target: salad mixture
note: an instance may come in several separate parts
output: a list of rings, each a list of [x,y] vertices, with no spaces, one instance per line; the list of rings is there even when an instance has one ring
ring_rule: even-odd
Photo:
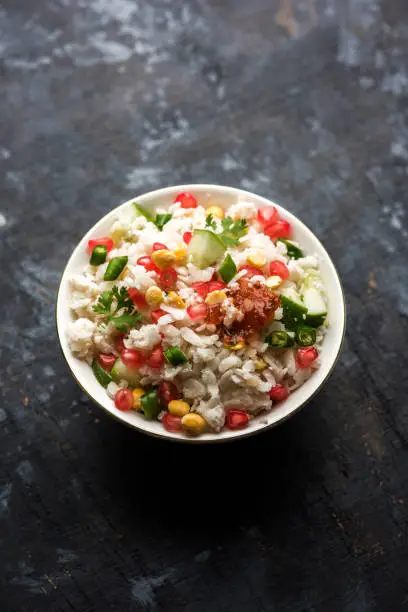
[[[219,206],[202,207],[192,193],[180,193],[168,209],[157,209],[153,214],[135,202],[119,214],[109,234],[88,242],[89,263],[82,273],[71,277],[73,319],[68,328],[69,345],[75,355],[89,363],[98,381],[107,391],[118,410],[139,412],[141,418],[159,420],[167,431],[198,435],[206,431],[234,430],[248,427],[253,416],[269,411],[309,378],[319,366],[319,352],[326,326],[327,307],[317,256],[303,253],[301,245],[291,240],[291,225],[271,206],[259,209],[250,201],[239,201],[225,211]]]

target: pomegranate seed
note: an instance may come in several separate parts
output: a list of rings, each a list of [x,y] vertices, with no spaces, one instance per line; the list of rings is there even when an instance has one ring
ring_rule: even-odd
[[[192,232],[186,232],[183,234],[183,238],[184,242],[188,245],[189,244],[191,240],[193,235]]]
[[[153,263],[152,259],[148,256],[143,256],[137,260],[137,264],[142,266],[148,271],[154,271],[158,273],[160,272],[159,268]]]
[[[181,431],[181,417],[176,416],[167,412],[163,415],[162,422],[162,423],[165,429],[170,432],[177,432]]]
[[[131,300],[133,301],[137,308],[142,309],[146,307],[147,305],[145,298],[145,296],[140,291],[135,288],[128,288],[127,291]]]
[[[228,409],[226,415],[226,427],[232,430],[243,429],[248,425],[249,419],[247,412],[243,410],[239,409]]]
[[[108,252],[112,250],[114,248],[114,244],[112,239],[108,237],[101,237],[103,238],[96,239],[92,239],[88,241],[88,250],[91,254],[96,245],[97,246],[106,246]]]
[[[274,240],[280,237],[288,237],[291,232],[291,227],[290,223],[282,219],[278,219],[277,221],[269,225],[264,228],[264,233],[269,236],[273,240]]]
[[[302,369],[306,369],[310,367],[314,361],[318,358],[319,354],[315,347],[309,346],[310,347],[298,348],[296,356],[296,360],[298,367]]]
[[[271,206],[267,206],[258,210],[257,214],[257,218],[259,222],[266,226],[271,224],[278,220],[279,216],[277,211],[275,207]]]
[[[269,392],[269,398],[275,402],[279,402],[284,400],[289,396],[289,392],[288,390],[284,385],[280,384],[275,384],[277,385],[273,386]]]
[[[147,365],[152,368],[157,369],[161,368],[164,363],[165,359],[162,348],[161,346],[156,346],[152,351],[150,355],[146,361],[146,365]]]
[[[167,314],[166,312],[161,309],[156,309],[156,310],[151,312],[151,317],[153,321],[153,322],[157,324],[158,320],[163,316]]]
[[[199,205],[195,197],[191,194],[187,192],[183,192],[183,193],[178,194],[175,199],[174,202],[178,202],[180,203],[182,208],[186,209],[195,208]]]
[[[226,285],[221,281],[209,281],[207,282],[198,282],[192,283],[192,286],[195,290],[201,297],[205,297],[209,293],[213,291],[218,290],[224,289]]]
[[[133,395],[131,390],[122,388],[115,393],[114,399],[115,407],[122,411],[130,411],[133,406]]]
[[[102,368],[106,371],[110,372],[112,369],[116,361],[116,357],[113,355],[100,353],[98,356],[98,361]]]
[[[221,290],[225,288],[226,286],[226,284],[224,282],[220,281],[215,281],[213,280],[208,283],[208,293],[209,293],[216,290]]]
[[[169,250],[167,246],[161,243],[157,242],[155,242],[152,247],[153,252],[154,251],[161,250]]]
[[[276,260],[275,260],[270,263],[269,270],[271,276],[278,276],[285,280],[289,277],[289,271],[287,266],[283,262]]]
[[[122,353],[125,349],[124,340],[122,336],[120,336],[115,342],[115,349],[118,353]]]
[[[145,358],[142,353],[138,351],[133,349],[129,349],[125,348],[121,353],[121,357],[120,358],[123,363],[130,369],[138,369],[145,362]]]
[[[207,313],[207,308],[206,304],[202,303],[198,303],[192,305],[187,308],[187,313],[192,320],[195,321],[202,320],[206,317]]]
[[[239,271],[246,270],[246,274],[244,276],[249,279],[255,276],[261,275],[264,276],[264,275],[260,269],[254,266],[248,265],[244,265],[239,267]]]
[[[167,381],[162,381],[159,385],[158,389],[158,393],[162,401],[167,408],[168,403],[173,400],[179,399],[179,392],[175,384],[171,382]]]
[[[174,287],[177,280],[177,273],[173,268],[169,267],[164,269],[159,272],[159,283],[164,290],[168,290]]]

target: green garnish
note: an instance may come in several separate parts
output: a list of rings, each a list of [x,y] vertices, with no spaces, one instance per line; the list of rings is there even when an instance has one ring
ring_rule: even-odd
[[[158,393],[156,389],[154,389],[147,392],[141,397],[140,401],[140,405],[145,417],[150,420],[156,418],[160,410],[160,405],[158,397]]]
[[[294,259],[298,259],[303,257],[304,255],[301,249],[291,242],[283,238],[278,238],[278,243],[279,241],[285,244],[287,248],[287,255],[292,258]]]
[[[228,253],[219,269],[219,272],[224,282],[226,283],[230,282],[237,272],[237,268],[230,254]]]
[[[116,280],[126,266],[128,262],[128,256],[121,256],[119,257],[114,257],[109,263],[106,269],[104,276],[104,281],[111,281]]]
[[[154,221],[155,225],[157,226],[160,231],[162,231],[164,226],[167,222],[171,220],[172,216],[171,214],[167,213],[163,214],[156,214],[156,217]]]
[[[278,349],[293,346],[294,342],[293,338],[285,331],[274,331],[269,334],[264,340],[269,344],[271,348]]]
[[[97,304],[92,308],[96,313],[105,315],[114,326],[121,331],[126,331],[140,320],[142,316],[135,308],[134,302],[130,298],[126,288],[123,287],[119,290],[116,286],[110,291],[105,291],[99,296]]]
[[[106,388],[111,381],[112,383],[112,376],[108,372],[104,370],[96,359],[94,359],[92,363],[92,369],[95,376],[98,381],[102,386]]]
[[[102,264],[106,261],[107,253],[107,247],[103,245],[96,245],[92,251],[90,259],[90,264],[96,266]]]
[[[155,218],[148,210],[147,210],[140,205],[133,201],[133,205],[137,214],[146,218],[150,222],[154,223],[161,232],[164,226],[167,222],[171,220],[172,216],[170,213],[156,214]]]
[[[152,214],[140,205],[133,201],[133,205],[137,214],[146,218],[149,221],[154,223]]]
[[[231,217],[226,217],[221,221],[222,227],[222,231],[219,235],[226,247],[235,247],[239,243],[239,239],[247,233],[248,225],[246,219],[238,219],[234,221]]]
[[[212,230],[216,230],[216,223],[212,214],[209,214],[206,218],[206,223],[205,227],[211,228]]]
[[[296,333],[295,335],[297,344],[304,347],[314,345],[316,341],[316,331],[313,327],[307,326],[300,326],[296,329]]]
[[[164,355],[167,360],[171,365],[175,366],[180,365],[187,362],[187,357],[181,349],[177,347],[171,347],[165,351],[164,350]]]

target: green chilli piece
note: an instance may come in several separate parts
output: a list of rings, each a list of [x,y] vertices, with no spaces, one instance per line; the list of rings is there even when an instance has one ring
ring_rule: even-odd
[[[154,222],[154,218],[150,212],[137,203],[133,201],[133,206],[138,216],[142,216],[146,218],[149,222]]]
[[[171,214],[167,213],[163,214],[156,214],[156,217],[154,221],[155,225],[157,226],[160,231],[162,231],[164,226],[167,222],[171,220],[172,216]]]
[[[104,281],[111,281],[116,280],[126,266],[128,262],[128,256],[120,256],[112,259],[109,263],[104,275]]]
[[[92,251],[90,259],[90,264],[96,266],[105,263],[107,255],[107,247],[103,245],[96,245]]]
[[[107,387],[110,382],[112,382],[112,377],[109,373],[104,370],[96,359],[94,359],[92,363],[92,369],[95,376],[99,383],[105,388]]]
[[[158,390],[154,389],[147,392],[141,397],[140,401],[140,405],[145,417],[150,420],[155,419],[160,411],[160,404],[157,391]]]
[[[307,326],[299,326],[296,330],[295,336],[297,344],[304,347],[314,345],[316,341],[316,331],[313,327]]]
[[[175,366],[183,364],[188,361],[187,357],[181,349],[177,347],[171,347],[165,351],[164,350],[164,355],[167,360],[171,365]]]
[[[287,255],[292,258],[294,259],[298,259],[303,257],[304,255],[301,249],[291,242],[283,238],[280,238],[277,240],[285,244],[287,248]]]
[[[228,253],[219,269],[219,272],[224,282],[226,283],[230,282],[237,272],[237,268],[230,254]]]
[[[293,346],[294,342],[293,338],[285,331],[274,331],[269,334],[264,340],[269,344],[271,348],[278,349],[285,348]]]

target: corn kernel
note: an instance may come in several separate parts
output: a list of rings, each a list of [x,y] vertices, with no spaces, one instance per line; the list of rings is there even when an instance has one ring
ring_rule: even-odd
[[[170,306],[172,306],[176,308],[185,308],[185,303],[181,297],[175,292],[174,291],[170,291],[167,295],[166,299],[166,303]]]
[[[235,351],[241,350],[245,345],[246,344],[242,341],[240,341],[233,345],[224,342],[224,347],[230,350]]]
[[[267,286],[272,289],[276,289],[277,288],[282,284],[283,280],[280,276],[270,276],[266,281],[266,286]]]
[[[267,366],[266,362],[262,359],[257,359],[255,362],[255,369],[256,371],[260,371],[264,370]]]
[[[132,393],[133,393],[133,409],[138,410],[140,410],[141,404],[141,397],[145,394],[145,390],[141,388],[135,388]]]
[[[176,259],[175,255],[169,250],[165,249],[162,249],[152,252],[151,258],[154,264],[158,267],[162,269],[170,266],[175,263]]]
[[[155,308],[159,306],[163,300],[163,293],[159,287],[155,286],[150,286],[147,290],[145,294],[145,298],[147,303],[149,307]]]
[[[224,217],[224,212],[222,208],[218,206],[210,206],[206,211],[207,215],[211,215],[216,218],[221,219],[225,218]]]
[[[226,293],[224,291],[220,290],[216,290],[209,293],[208,294],[205,300],[206,304],[211,305],[212,305],[223,302],[227,297]]]
[[[168,407],[168,411],[172,414],[179,417],[183,417],[187,414],[188,414],[190,410],[190,406],[187,402],[180,400],[173,400],[169,402]]]
[[[126,232],[124,228],[117,228],[111,232],[110,236],[114,243],[115,247],[118,247],[120,243]]]
[[[265,265],[266,261],[266,258],[262,251],[257,250],[250,253],[247,257],[247,262],[251,265],[255,267],[261,268]]]
[[[199,435],[205,431],[206,427],[206,422],[204,418],[200,415],[195,413],[189,413],[182,417],[181,424],[183,429],[187,434],[192,435]]]
[[[173,253],[176,259],[175,261],[177,265],[185,265],[187,262],[188,253],[187,249],[184,245],[180,244],[173,250]]]

